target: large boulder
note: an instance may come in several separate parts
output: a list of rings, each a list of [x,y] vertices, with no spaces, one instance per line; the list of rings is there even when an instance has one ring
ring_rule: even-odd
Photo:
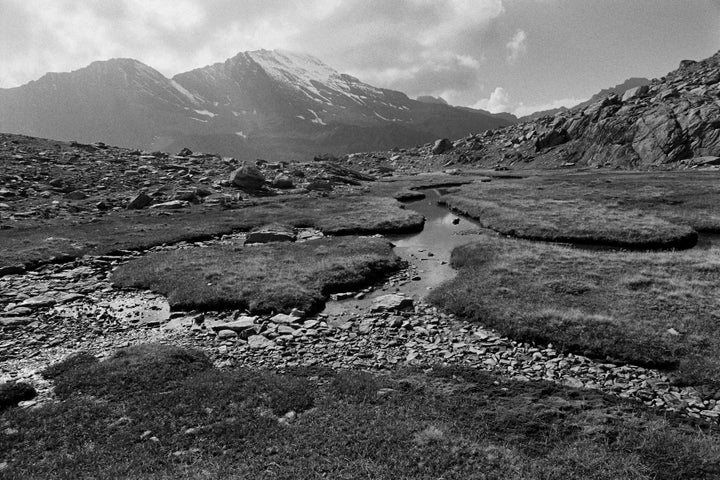
[[[569,138],[567,131],[564,129],[553,129],[549,131],[544,133],[539,136],[535,143],[536,150],[540,150],[560,145],[567,142]]]
[[[33,399],[37,394],[36,390],[31,385],[20,382],[8,382],[0,384],[0,411],[16,406],[21,402]]]
[[[646,95],[649,91],[649,85],[643,85],[629,89],[623,94],[622,99],[623,103],[636,98],[640,98]]]
[[[444,139],[439,139],[435,141],[432,150],[432,154],[442,154],[453,149],[453,144],[448,138],[442,138]]]
[[[152,202],[152,198],[144,192],[141,192],[133,198],[130,201],[125,208],[132,210],[133,209],[141,209],[149,206]]]
[[[245,163],[243,163],[240,167],[231,173],[230,178],[230,182],[237,187],[244,190],[259,190],[265,185],[265,179],[261,171],[255,166]]]

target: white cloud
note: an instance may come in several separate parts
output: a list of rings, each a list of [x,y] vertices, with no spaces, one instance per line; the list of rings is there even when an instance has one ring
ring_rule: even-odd
[[[517,102],[513,101],[510,95],[504,88],[499,86],[494,89],[489,98],[482,99],[475,103],[472,108],[487,110],[492,113],[500,113],[502,112],[511,113],[519,117],[542,111],[549,110],[561,107],[572,107],[582,102],[587,99],[569,98],[564,98],[555,100],[541,104],[527,105],[522,102]]]
[[[486,110],[492,113],[508,112],[511,108],[511,100],[507,91],[502,87],[496,87],[489,98],[478,101],[473,107],[473,108]]]
[[[512,38],[506,45],[507,53],[507,62],[510,64],[515,64],[521,56],[523,56],[527,51],[527,46],[526,42],[527,36],[524,30],[517,30],[517,31]]]

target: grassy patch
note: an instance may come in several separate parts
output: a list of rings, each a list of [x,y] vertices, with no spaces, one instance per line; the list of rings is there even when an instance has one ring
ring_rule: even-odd
[[[679,379],[687,383],[720,386],[720,326],[718,322],[720,307],[717,286],[720,281],[720,253],[716,250],[689,250],[678,252],[597,252],[517,240],[504,240],[487,236],[477,243],[458,248],[453,252],[452,263],[460,269],[459,276],[430,295],[432,301],[469,319],[487,324],[514,338],[553,344],[559,348],[603,359],[675,369]]]
[[[240,247],[224,246],[175,250],[150,254],[119,267],[112,275],[113,282],[118,286],[151,289],[167,296],[171,306],[181,308],[214,309],[220,307],[246,308],[253,312],[288,311],[295,307],[308,311],[316,311],[322,306],[327,295],[376,282],[386,274],[401,267],[401,261],[392,251],[391,244],[383,238],[334,237],[293,244],[272,244]]]
[[[660,173],[559,175],[549,176],[537,176],[512,180],[496,179],[491,182],[465,186],[446,198],[449,206],[478,220],[485,226],[504,234],[523,238],[567,242],[614,245],[635,248],[684,248],[694,245],[697,240],[696,231],[720,231],[720,191],[717,172],[665,172]]]
[[[0,462],[7,462],[1,478],[130,478],[134,479],[209,478],[276,478],[297,479],[323,478],[434,479],[499,478],[516,479],[543,478],[646,479],[713,478],[720,474],[719,434],[716,428],[695,426],[651,412],[639,404],[543,382],[513,382],[478,371],[453,368],[428,371],[401,371],[385,376],[347,372],[328,372],[321,378],[243,369],[219,371],[211,367],[194,372],[176,358],[200,358],[198,353],[166,347],[153,354],[155,346],[126,350],[102,362],[76,363],[54,379],[67,393],[60,402],[31,411],[12,409],[0,415]],[[115,379],[134,377],[147,387],[141,391],[118,386]],[[170,366],[154,373],[153,368],[164,355]]]
[[[57,224],[52,222],[40,227],[0,230],[0,267],[19,265],[31,266],[38,263],[73,259],[86,254],[101,255],[123,250],[136,250],[164,244],[207,239],[218,235],[247,230],[272,222],[288,224],[297,227],[313,227],[334,235],[386,233],[420,230],[424,219],[416,213],[402,209],[400,204],[392,199],[376,197],[339,196],[324,198],[297,197],[259,201],[236,209],[206,208],[198,206],[164,215],[153,212],[123,212],[78,225]]]

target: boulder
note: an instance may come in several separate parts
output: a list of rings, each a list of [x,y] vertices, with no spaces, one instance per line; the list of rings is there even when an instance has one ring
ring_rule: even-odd
[[[549,131],[544,133],[539,136],[535,143],[536,150],[540,150],[560,145],[567,142],[569,139],[566,129],[553,129]]]
[[[88,198],[88,197],[84,192],[77,190],[75,190],[70,192],[65,195],[65,198],[69,200],[83,200]]]
[[[371,307],[371,312],[394,311],[411,310],[414,305],[413,299],[403,295],[393,294],[389,294],[375,298]]]
[[[290,189],[294,188],[294,183],[292,179],[288,176],[283,174],[280,174],[273,180],[272,185],[273,188],[284,189]]]
[[[629,89],[623,94],[622,99],[623,103],[636,98],[640,98],[646,95],[649,91],[649,85],[643,85]]]
[[[305,187],[309,191],[314,191],[327,192],[332,191],[333,187],[331,182],[326,180],[316,180],[311,182]]]
[[[126,207],[126,209],[142,209],[152,204],[152,198],[144,192],[141,192],[133,198],[129,202]]]
[[[189,148],[185,147],[178,153],[178,156],[189,156],[193,154],[193,153]]]
[[[431,150],[433,154],[442,154],[453,149],[453,144],[448,138],[442,138],[444,139],[439,139],[435,141]]]
[[[231,173],[230,178],[230,183],[243,190],[248,190],[252,191],[261,189],[265,183],[265,179],[261,171],[255,166],[243,162],[243,165]]]
[[[293,228],[289,226],[280,224],[269,224],[252,229],[246,236],[245,244],[251,244],[275,242],[293,242],[296,238],[296,234]]]
[[[20,402],[33,399],[37,394],[36,390],[31,385],[20,382],[8,382],[0,384],[0,412],[8,408],[17,406]]]

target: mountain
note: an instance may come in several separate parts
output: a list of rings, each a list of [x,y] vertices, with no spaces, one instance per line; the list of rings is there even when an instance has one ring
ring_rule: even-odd
[[[647,84],[636,78],[607,91],[606,95],[598,95],[594,101],[584,103],[553,115],[519,123],[456,141],[456,153],[464,155],[467,161],[479,165],[518,168],[538,168],[570,166],[612,167],[630,169],[657,169],[684,168],[720,164],[720,62],[720,51],[713,56],[701,61],[684,60],[676,70],[659,79],[654,79]],[[629,83],[637,86],[621,91]]]
[[[339,73],[312,56],[282,51],[259,50],[241,53],[223,62],[179,74],[169,79],[150,67],[132,59],[116,59],[94,63],[82,69],[67,73],[51,73],[20,87],[0,90],[0,131],[88,143],[98,141],[135,148],[173,150],[184,147],[236,156],[265,156],[277,159],[288,159],[314,155],[320,152],[339,153],[366,150],[380,150],[426,143],[440,137],[454,137],[510,124],[512,119],[479,110],[459,108],[439,103],[426,103],[411,99],[401,92],[371,86],[349,75]]]

